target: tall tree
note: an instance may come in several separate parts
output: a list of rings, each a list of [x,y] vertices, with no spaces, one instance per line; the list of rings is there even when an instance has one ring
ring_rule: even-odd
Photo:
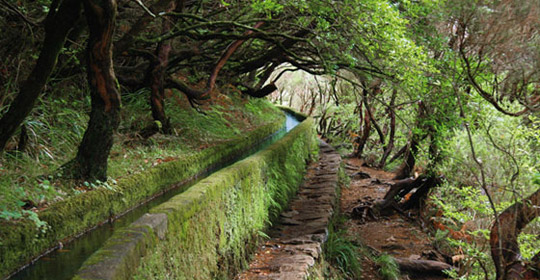
[[[168,134],[171,132],[170,121],[165,112],[165,79],[167,64],[168,66],[169,55],[172,49],[171,40],[166,40],[158,43],[156,48],[155,57],[153,57],[148,70],[148,76],[150,87],[150,101],[153,120],[160,122],[160,126],[155,124],[149,129],[157,132],[160,130],[164,133]],[[164,16],[162,23],[162,33],[166,33],[170,31],[171,27],[171,18],[168,16]],[[177,6],[177,1],[170,1],[169,5],[165,8],[165,12],[171,13]],[[182,3],[179,3],[179,12],[181,11]]]
[[[116,15],[117,4],[115,0],[84,0],[84,7],[89,29],[89,38],[87,48],[87,72],[92,104],[89,123],[82,140],[75,159],[73,172],[75,177],[93,180],[95,179],[106,180],[107,176],[107,161],[110,150],[113,144],[113,133],[119,125],[119,114],[121,102],[113,67],[112,56],[112,41]]]

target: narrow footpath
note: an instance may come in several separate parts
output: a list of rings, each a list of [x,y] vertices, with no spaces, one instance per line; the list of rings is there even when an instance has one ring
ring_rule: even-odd
[[[271,239],[258,249],[254,259],[249,265],[249,269],[235,278],[239,280],[256,279],[285,279],[289,280],[300,279],[306,279],[309,273],[309,269],[315,264],[321,253],[323,244],[328,236],[328,225],[337,204],[338,172],[341,161],[340,155],[327,143],[320,141],[319,161],[312,163],[308,166],[307,173],[296,197],[290,203],[288,209],[281,214],[279,220],[269,232]]]
[[[444,275],[431,274],[423,267],[423,272],[411,271],[405,267],[408,262],[421,261],[435,261],[445,263],[445,259],[434,246],[433,241],[426,232],[427,225],[419,224],[422,220],[417,218],[418,213],[408,212],[408,217],[395,213],[389,216],[380,217],[376,219],[358,219],[352,214],[357,206],[383,198],[391,185],[395,182],[392,178],[395,174],[378,169],[365,166],[363,160],[355,158],[347,158],[345,162],[345,171],[351,178],[350,187],[342,189],[340,201],[340,211],[349,217],[344,225],[349,237],[358,244],[362,244],[376,254],[386,254],[401,260],[400,265],[402,272],[399,280],[435,280],[446,279]],[[380,275],[378,265],[371,259],[366,257],[362,260],[363,268],[362,280],[372,280],[386,279]]]

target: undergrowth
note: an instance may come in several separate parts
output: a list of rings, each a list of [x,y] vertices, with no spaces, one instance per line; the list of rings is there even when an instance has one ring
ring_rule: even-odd
[[[328,239],[323,247],[325,260],[329,262],[332,266],[338,270],[338,274],[345,279],[359,279],[362,273],[362,269],[360,261],[361,256],[359,252],[359,248],[347,237],[344,230],[336,230],[331,225],[329,232]]]
[[[375,263],[379,268],[378,271],[380,276],[385,280],[395,280],[399,279],[400,274],[399,267],[394,258],[386,254],[380,254],[382,255],[378,256],[372,258]]]
[[[31,219],[43,230],[47,229],[39,220],[36,213],[56,201],[94,189],[113,185],[115,180],[147,169],[162,163],[180,158],[225,141],[240,134],[254,129],[279,117],[278,110],[265,100],[246,98],[235,92],[219,94],[195,110],[189,104],[184,96],[176,92],[171,93],[166,101],[166,113],[170,118],[173,131],[171,135],[156,134],[147,139],[142,139],[138,133],[153,122],[148,101],[148,92],[143,91],[123,95],[120,127],[115,135],[115,142],[109,158],[109,180],[105,182],[76,182],[63,180],[58,168],[74,157],[87,125],[90,106],[89,98],[78,93],[69,95],[64,93],[43,95],[24,124],[28,133],[28,143],[23,151],[17,151],[18,135],[8,143],[6,151],[0,158],[0,223],[6,220]]]

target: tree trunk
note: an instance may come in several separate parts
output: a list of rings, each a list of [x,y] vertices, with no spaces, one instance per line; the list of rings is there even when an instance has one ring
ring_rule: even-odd
[[[425,118],[426,114],[426,108],[423,102],[419,101],[418,104],[418,114],[416,122],[416,127],[421,128],[422,134],[413,131],[412,134],[405,157],[404,161],[396,173],[395,177],[393,179],[397,180],[402,179],[409,177],[414,168],[415,164],[415,158],[418,151],[419,146],[420,142],[428,136],[422,132],[425,130],[427,130],[422,123]]]
[[[390,105],[389,109],[388,107],[388,112],[390,120],[390,129],[388,141],[387,145],[384,148],[383,156],[382,156],[378,165],[379,168],[383,168],[385,166],[386,162],[387,159],[394,147],[395,127],[395,121],[396,119],[394,109],[395,100],[397,95],[397,90],[394,90],[392,94]]]
[[[388,162],[387,164],[390,164],[396,160],[404,156],[405,153],[407,152],[408,144],[405,144],[402,148],[397,151]]]
[[[375,108],[370,108],[367,98],[365,99],[364,100],[364,104],[367,110],[366,111],[368,114],[371,121],[372,126],[374,127],[376,131],[379,136],[379,140],[382,146],[385,142],[385,136],[380,127],[375,119],[373,115],[375,112]],[[380,91],[380,88],[377,87],[377,89],[373,91],[375,95],[375,92]]]
[[[365,108],[364,119],[364,128],[362,131],[362,136],[356,140],[356,149],[353,154],[356,157],[361,157],[371,131],[371,127],[373,126],[377,132],[379,136],[381,142],[383,145],[385,141],[384,139],[385,137],[373,116],[374,110],[370,106],[368,100],[368,91],[365,81],[361,82],[364,86],[362,102]],[[369,89],[374,97],[375,96],[381,93],[381,81],[377,79],[378,80],[373,81],[371,85],[369,85]],[[359,111],[361,112],[361,108]]]
[[[90,120],[79,148],[75,161],[75,177],[92,180],[107,180],[107,162],[109,153],[113,143],[113,132],[117,129],[119,122],[120,96],[116,86],[116,79],[114,73],[112,59],[112,40],[115,23],[117,4],[115,0],[84,0],[84,6],[90,33],[87,49],[87,63],[88,79],[91,92],[92,107],[90,115]]]
[[[24,124],[22,124],[21,127],[19,139],[17,147],[17,151],[20,152],[24,152],[28,143],[29,139],[28,133],[27,130],[27,126]]]
[[[241,92],[244,94],[246,94],[252,97],[259,98],[265,97],[266,96],[272,93],[277,90],[277,88],[274,83],[271,83],[259,89],[255,90],[256,89],[246,88],[248,89]]]
[[[371,128],[371,122],[370,113],[368,112],[369,108],[365,108],[364,119],[364,125],[362,131],[362,136],[358,138],[357,137],[356,145],[356,149],[354,153],[354,156],[359,158],[362,156],[363,152],[364,149],[370,134]]]
[[[379,213],[385,215],[392,213],[394,209],[403,210],[408,210],[414,208],[419,208],[419,207],[425,199],[431,189],[439,185],[441,182],[440,178],[436,177],[422,175],[414,179],[410,178],[403,179],[394,183],[387,192],[382,200],[376,202],[375,206]],[[402,199],[414,189],[417,190],[409,196],[409,198],[400,203]]]
[[[22,85],[18,94],[11,104],[8,111],[0,120],[0,153],[2,153],[7,142],[20,125],[29,114],[34,106],[35,102],[42,90],[56,64],[58,56],[64,44],[68,34],[80,16],[81,6],[80,1],[76,0],[64,0],[57,9],[50,9],[45,26],[46,34],[40,54],[36,64],[27,79]]]
[[[418,137],[414,134],[413,134],[408,150],[407,150],[404,162],[401,165],[396,173],[395,177],[392,179],[397,180],[404,179],[409,177],[414,168],[415,164],[415,159],[416,153],[418,152],[418,148],[419,142],[415,139]]]
[[[431,189],[436,187],[442,183],[440,177],[436,177],[431,174],[429,174],[426,178],[422,180],[421,184],[417,187],[416,191],[411,195],[410,195],[409,199],[400,204],[400,208],[403,210],[407,210],[415,208],[419,209],[423,206],[426,199]]]
[[[499,215],[491,230],[490,237],[491,254],[496,268],[496,280],[531,279],[539,279],[540,275],[540,253],[535,256],[530,264],[521,258],[519,246],[517,239],[522,229],[533,220],[540,215],[540,189],[522,201],[517,202],[508,208]]]
[[[171,132],[170,122],[165,113],[164,103],[165,99],[164,88],[164,80],[169,58],[169,54],[172,48],[170,39],[159,43],[156,49],[156,58],[150,65],[149,73],[150,75],[150,84],[151,94],[150,101],[153,119],[160,122],[161,126],[154,125],[155,131],[156,132],[160,130],[165,134],[170,134]],[[171,27],[170,17],[164,15],[162,26],[162,33],[166,33],[170,31]],[[171,1],[165,9],[165,12],[172,12],[176,7],[176,1]]]

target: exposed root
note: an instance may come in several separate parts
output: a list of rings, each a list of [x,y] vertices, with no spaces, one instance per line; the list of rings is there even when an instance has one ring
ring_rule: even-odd
[[[365,200],[359,200],[358,205],[356,206],[352,209],[350,214],[351,218],[355,219],[360,221],[360,223],[365,223],[369,221],[374,221],[378,220],[380,215],[379,213],[374,206],[375,205],[375,201],[374,199],[370,197],[366,197]]]

